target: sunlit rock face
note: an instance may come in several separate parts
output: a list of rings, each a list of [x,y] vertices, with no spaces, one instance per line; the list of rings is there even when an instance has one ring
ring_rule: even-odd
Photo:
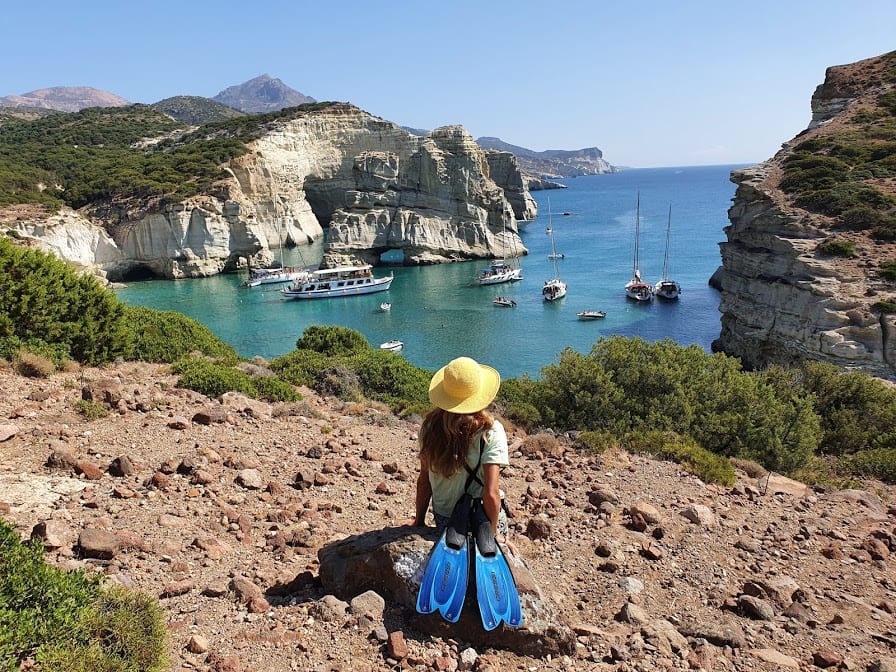
[[[361,260],[376,264],[384,252],[399,251],[408,265],[525,254],[515,221],[535,217],[535,206],[512,155],[500,152],[490,158],[461,126],[438,128],[425,137],[414,136],[396,125],[345,104],[333,104],[320,109],[302,109],[267,123],[263,133],[249,144],[251,151],[225,165],[228,176],[203,194],[169,205],[131,204],[127,210],[104,204],[95,204],[72,216],[83,227],[101,229],[92,237],[108,247],[95,257],[85,252],[87,234],[82,232],[68,236],[79,243],[60,244],[66,236],[56,232],[52,249],[63,258],[79,260],[115,281],[138,269],[165,278],[201,277],[269,263],[276,257],[272,251],[282,245],[305,245],[327,233],[324,266]],[[21,226],[25,235],[41,238],[41,226]]]
[[[896,283],[881,278],[877,271],[880,261],[896,260],[896,245],[871,239],[866,232],[845,231],[836,219],[802,210],[779,188],[783,164],[799,143],[843,129],[857,111],[866,108],[880,95],[881,80],[867,77],[876,68],[875,59],[828,69],[825,83],[817,88],[812,101],[813,119],[808,129],[785,145],[776,156],[757,166],[732,172],[732,181],[739,186],[728,214],[727,241],[721,244],[722,265],[710,282],[721,291],[722,330],[713,348],[739,357],[748,368],[762,368],[775,364],[791,365],[807,360],[824,361],[896,381],[896,315],[880,309],[880,302],[896,302]],[[833,234],[856,245],[854,257],[830,256],[819,252],[818,246]],[[878,183],[883,191],[896,191],[885,180]]]

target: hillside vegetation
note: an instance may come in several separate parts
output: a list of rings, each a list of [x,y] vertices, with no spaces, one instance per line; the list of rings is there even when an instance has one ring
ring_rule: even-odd
[[[896,51],[881,57],[870,72],[855,75],[868,94],[859,106],[848,115],[845,123],[823,128],[809,138],[796,144],[784,163],[784,174],[780,185],[783,191],[792,197],[797,207],[834,218],[833,230],[866,232],[873,240],[884,242],[896,241]]]
[[[134,105],[118,108],[89,108],[76,113],[51,115],[33,120],[7,118],[3,120],[0,138],[0,206],[18,204],[41,204],[54,208],[66,205],[73,208],[114,201],[179,201],[211,188],[215,181],[227,176],[222,166],[231,160],[246,153],[246,143],[260,136],[272,122],[325,107],[328,103],[317,103],[263,115],[245,116],[206,124],[189,133],[187,125],[148,105]]]
[[[598,340],[587,354],[564,349],[558,363],[544,368],[539,379],[510,379],[502,385],[499,400],[503,414],[521,427],[584,433],[584,443],[593,449],[624,444],[638,451],[664,452],[696,467],[702,478],[727,482],[732,476],[726,458],[748,459],[773,470],[811,480],[838,482],[865,476],[896,483],[896,391],[863,373],[845,373],[830,365],[809,362],[799,369],[772,368],[761,372],[745,372],[736,358],[665,340],[653,344],[637,338],[612,337]],[[30,375],[44,375],[72,361],[100,366],[119,358],[172,363],[184,386],[214,397],[230,390],[276,402],[298,397],[293,386],[308,386],[321,393],[346,400],[383,402],[402,415],[420,415],[428,409],[427,383],[432,373],[370,345],[360,333],[341,327],[308,327],[293,351],[260,368],[241,361],[234,351],[200,324],[180,314],[124,305],[91,277],[77,274],[51,255],[13,245],[8,239],[0,239],[0,355]]]
[[[175,96],[152,104],[153,108],[183,123],[191,125],[202,125],[208,123],[222,121],[232,118],[246,116],[245,113],[213,100],[198,96]]]

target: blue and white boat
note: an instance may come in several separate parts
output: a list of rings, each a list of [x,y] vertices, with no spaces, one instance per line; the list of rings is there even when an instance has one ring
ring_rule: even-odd
[[[387,277],[380,278],[374,278],[371,265],[361,265],[359,266],[346,266],[327,269],[322,269],[312,272],[310,279],[292,283],[289,287],[281,289],[283,298],[294,299],[307,299],[334,298],[368,294],[389,290],[394,276],[390,273]]]

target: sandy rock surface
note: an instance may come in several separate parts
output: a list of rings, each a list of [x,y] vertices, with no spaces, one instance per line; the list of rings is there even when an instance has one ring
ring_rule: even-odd
[[[511,431],[511,464],[502,481],[514,511],[511,539],[540,584],[578,634],[576,655],[548,658],[469,648],[464,642],[433,638],[415,630],[416,615],[368,594],[348,602],[324,594],[317,579],[319,548],[346,535],[404,523],[412,515],[417,427],[374,405],[346,404],[305,391],[301,403],[268,405],[232,395],[217,401],[177,387],[166,366],[128,363],[114,367],[59,374],[48,380],[27,379],[0,369],[0,513],[26,537],[35,534],[47,544],[47,561],[67,568],[90,567],[121,583],[160,597],[170,628],[171,670],[230,672],[304,670],[762,670],[815,669],[892,670],[896,664],[896,572],[892,555],[896,548],[891,491],[879,485],[851,491],[814,492],[779,477],[754,479],[742,473],[734,488],[706,485],[674,464],[612,451],[599,456],[580,453],[561,437],[562,450],[550,455],[529,452],[523,433]],[[75,411],[85,387],[114,408],[107,417],[89,421]]]

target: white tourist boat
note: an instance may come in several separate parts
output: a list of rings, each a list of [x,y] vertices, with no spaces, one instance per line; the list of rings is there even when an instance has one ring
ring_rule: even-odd
[[[490,285],[522,280],[522,270],[518,267],[509,265],[504,259],[495,259],[488,267],[481,270],[477,279],[478,285]]]
[[[382,278],[374,278],[371,265],[361,265],[359,266],[346,266],[312,271],[310,279],[290,284],[289,287],[280,290],[284,298],[295,299],[311,299],[344,297],[385,291],[389,289],[394,277],[391,273],[387,276]]]
[[[681,292],[681,287],[676,281],[669,279],[668,275],[669,271],[669,254],[670,242],[671,220],[671,206],[670,204],[666,236],[665,248],[662,277],[653,287],[653,291],[658,298],[669,300],[674,300],[678,299]]]
[[[606,317],[606,313],[603,311],[585,310],[577,313],[578,319],[585,321],[592,320],[601,319]]]
[[[640,196],[638,193],[636,209],[635,232],[635,238],[633,260],[633,274],[632,278],[625,286],[625,292],[627,297],[640,302],[650,301],[653,297],[653,287],[648,283],[644,282],[641,276],[639,268],[639,218]]]
[[[399,352],[403,349],[404,343],[399,340],[393,339],[380,344],[379,349],[392,352]]]

